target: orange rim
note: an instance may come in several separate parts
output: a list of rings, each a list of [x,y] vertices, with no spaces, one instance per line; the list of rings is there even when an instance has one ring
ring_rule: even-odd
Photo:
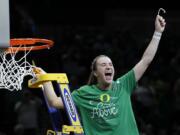
[[[52,47],[54,43],[52,40],[45,39],[35,38],[17,38],[13,39],[10,39],[10,48],[9,48],[5,51],[8,53],[13,53],[19,51],[26,51],[30,50],[33,51],[45,49],[48,49]]]

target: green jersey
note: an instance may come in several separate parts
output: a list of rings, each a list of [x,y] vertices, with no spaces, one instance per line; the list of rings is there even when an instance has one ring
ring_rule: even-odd
[[[133,69],[115,81],[113,81],[111,89],[107,90],[103,90],[99,89],[96,85],[87,85],[83,86],[79,89],[72,92],[72,97],[78,110],[79,110],[80,116],[85,134],[86,135],[139,135],[131,104],[131,100],[130,96],[136,85],[135,77]]]

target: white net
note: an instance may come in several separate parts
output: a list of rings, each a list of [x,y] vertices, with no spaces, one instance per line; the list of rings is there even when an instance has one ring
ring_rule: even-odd
[[[24,77],[28,75],[32,76],[36,76],[35,75],[33,71],[33,66],[27,61],[26,57],[29,53],[31,51],[24,51],[24,52],[23,56],[18,59],[17,55],[18,49],[17,50],[17,51],[12,53],[8,53],[4,51],[0,52],[0,89],[7,89],[11,91],[16,90],[20,90],[22,89],[22,85]]]

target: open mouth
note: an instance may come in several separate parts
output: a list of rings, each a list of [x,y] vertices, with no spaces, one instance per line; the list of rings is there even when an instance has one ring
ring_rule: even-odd
[[[105,73],[105,76],[106,80],[111,80],[112,78],[112,73]]]
[[[105,76],[112,76],[112,73],[105,73]]]

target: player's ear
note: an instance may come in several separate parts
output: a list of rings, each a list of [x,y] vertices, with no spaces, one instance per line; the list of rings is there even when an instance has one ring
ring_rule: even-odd
[[[93,74],[96,78],[98,76],[96,72],[94,70]]]

